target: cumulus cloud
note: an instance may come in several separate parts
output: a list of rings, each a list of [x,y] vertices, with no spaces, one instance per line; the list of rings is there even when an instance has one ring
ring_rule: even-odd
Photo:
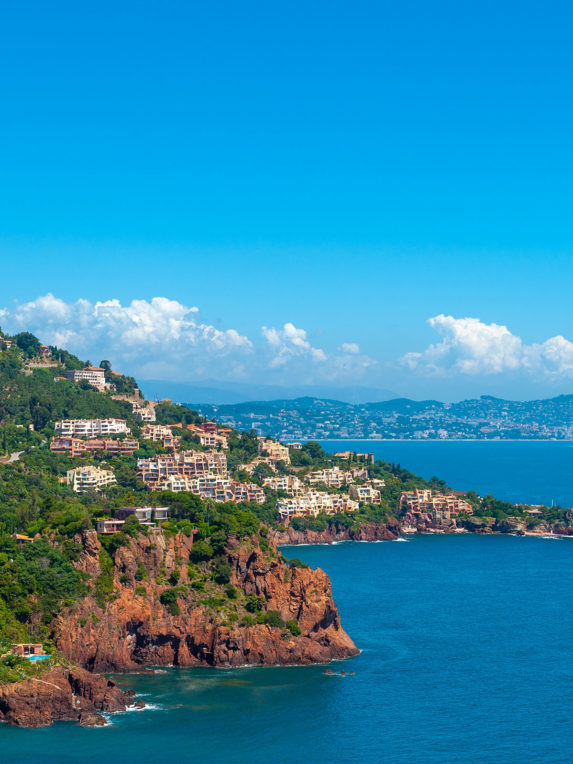
[[[423,352],[410,352],[402,357],[401,363],[411,370],[430,376],[443,376],[455,374],[468,375],[492,375],[520,371],[542,376],[573,376],[573,344],[560,335],[550,338],[543,343],[527,345],[505,326],[494,323],[488,324],[476,318],[456,318],[442,314],[428,320],[429,325],[442,337],[441,341],[430,345]]]
[[[28,330],[37,334],[43,342],[67,348],[78,354],[102,354],[117,363],[135,363],[136,368],[145,373],[180,368],[192,361],[202,367],[209,361],[252,352],[253,345],[249,339],[234,329],[221,330],[200,320],[198,308],[162,297],[156,297],[151,300],[133,300],[128,306],[115,299],[92,303],[83,299],[68,303],[50,293],[32,301],[18,305],[6,313],[12,331]]]
[[[340,349],[343,353],[351,355],[356,355],[360,354],[360,347],[357,343],[351,342],[353,343],[342,343]]]
[[[305,357],[315,362],[323,362],[327,360],[327,355],[322,349],[313,347],[307,338],[307,331],[299,329],[289,322],[284,324],[282,329],[270,328],[263,326],[261,332],[272,353],[270,364],[272,368],[283,366],[296,357]]]
[[[333,382],[359,379],[374,361],[360,354],[360,347],[352,342],[341,347],[342,353],[329,354],[311,343],[306,331],[289,322],[278,328],[262,326],[262,339],[256,343],[234,328],[220,329],[201,319],[199,309],[164,297],[155,297],[150,300],[134,300],[124,305],[117,299],[93,302],[83,299],[67,302],[50,293],[31,301],[0,310],[6,330],[13,333],[26,330],[35,333],[42,342],[66,348],[84,358],[97,362],[102,358],[108,358],[114,367],[132,373],[144,379],[166,379],[181,381],[205,379],[250,380],[285,383],[289,381],[312,383],[327,380]]]

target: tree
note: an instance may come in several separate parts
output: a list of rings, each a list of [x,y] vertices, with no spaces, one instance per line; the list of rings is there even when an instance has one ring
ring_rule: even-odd
[[[141,531],[141,526],[139,520],[135,514],[131,514],[125,521],[122,529],[123,533],[135,538]]]
[[[319,443],[310,441],[304,445],[303,444],[302,450],[306,451],[314,460],[322,459],[326,457],[326,453],[322,448]]]
[[[41,350],[41,344],[36,336],[28,332],[23,332],[15,336],[17,346],[27,354],[29,358],[39,354]]]
[[[190,553],[190,559],[194,562],[200,562],[210,560],[213,556],[213,549],[211,545],[205,541],[199,540],[194,544],[192,549]]]
[[[111,364],[109,360],[102,360],[99,365],[100,367],[101,368],[108,372],[112,371],[111,370]]]

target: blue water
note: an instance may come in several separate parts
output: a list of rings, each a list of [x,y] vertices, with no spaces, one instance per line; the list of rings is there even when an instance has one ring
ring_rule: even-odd
[[[246,669],[232,671],[200,670],[168,670],[163,673],[121,678],[122,684],[144,694],[153,709],[112,716],[113,727],[87,730],[66,722],[39,731],[0,727],[0,761],[52,764],[109,760],[138,764],[157,762],[221,762],[290,764],[294,762],[398,762],[408,764],[571,762],[573,754],[573,690],[571,585],[573,540],[468,535],[415,537],[406,542],[356,543],[285,549],[287,556],[297,556],[329,572],[344,625],[364,652],[335,668],[355,671],[355,676],[324,676],[322,667]]]
[[[492,494],[498,498],[516,503],[527,502],[534,504],[543,503],[549,506],[553,503],[568,507],[573,506],[573,442],[553,441],[430,441],[340,441],[320,441],[322,446],[330,453],[346,450],[375,453],[375,458],[396,463],[428,479],[434,475],[446,481],[450,487],[460,490],[474,490],[481,495]]]

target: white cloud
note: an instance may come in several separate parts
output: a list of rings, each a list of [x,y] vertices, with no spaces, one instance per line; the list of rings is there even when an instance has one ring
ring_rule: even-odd
[[[410,352],[402,357],[401,363],[409,369],[429,376],[434,375],[443,376],[456,374],[467,375],[492,375],[518,371],[523,371],[539,376],[573,376],[573,344],[561,336],[555,336],[540,344],[526,345],[519,336],[515,335],[505,326],[493,323],[487,324],[476,318],[457,318],[441,314],[428,320],[428,324],[442,336],[441,342],[429,345],[423,352]]]
[[[361,354],[358,344],[352,343],[341,346],[342,354],[329,354],[311,343],[306,332],[289,321],[280,328],[262,326],[262,340],[255,344],[235,328],[220,329],[200,319],[199,308],[162,297],[155,297],[150,300],[134,300],[124,306],[118,299],[93,302],[83,299],[67,303],[51,293],[10,309],[0,309],[7,330],[13,333],[25,330],[35,333],[42,342],[65,348],[85,359],[96,363],[103,358],[109,359],[113,367],[146,379],[165,379],[180,381],[207,379],[236,380],[286,384],[290,382],[313,384],[323,381],[336,382],[360,379],[375,361]]]
[[[282,329],[270,328],[263,326],[261,332],[271,351],[270,368],[283,366],[296,357],[305,357],[315,362],[322,362],[327,360],[327,355],[322,349],[313,347],[307,338],[307,332],[302,329],[298,329],[290,322],[283,325]]]
[[[342,343],[340,349],[343,353],[351,355],[356,355],[360,354],[360,348],[359,344],[353,342],[351,343]]]
[[[124,306],[116,299],[94,303],[81,299],[69,303],[49,294],[18,306],[6,313],[12,331],[28,330],[37,334],[43,342],[67,348],[76,353],[92,356],[95,363],[98,354],[124,366],[133,364],[140,373],[180,373],[191,361],[201,367],[210,359],[213,363],[232,354],[243,354],[252,352],[252,342],[234,329],[221,330],[200,321],[198,308],[186,306],[176,301],[158,296],[149,301],[137,299]]]

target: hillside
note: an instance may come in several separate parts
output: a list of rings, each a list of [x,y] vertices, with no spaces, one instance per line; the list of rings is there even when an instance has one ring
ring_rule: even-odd
[[[294,447],[209,422],[184,406],[143,401],[134,379],[113,373],[106,361],[96,368],[57,348],[44,348],[30,334],[11,338],[0,336],[0,685],[17,683],[27,699],[32,683],[49,671],[64,688],[74,664],[89,671],[130,670],[154,664],[233,666],[248,663],[262,664],[322,662],[355,654],[356,648],[342,627],[327,575],[282,556],[276,543],[393,539],[403,532],[504,532],[573,533],[573,513],[559,508],[528,508],[497,501],[494,497],[452,493],[437,477],[427,482],[398,465],[371,461],[366,453],[330,457],[314,442]],[[14,643],[37,643],[51,658],[35,664],[15,652]],[[67,707],[54,708],[52,716],[34,712],[31,717],[44,723],[70,714]],[[18,697],[11,692],[9,721],[17,724]],[[336,402],[301,401],[306,410],[336,406]],[[98,483],[78,483],[77,475],[105,477]]]

